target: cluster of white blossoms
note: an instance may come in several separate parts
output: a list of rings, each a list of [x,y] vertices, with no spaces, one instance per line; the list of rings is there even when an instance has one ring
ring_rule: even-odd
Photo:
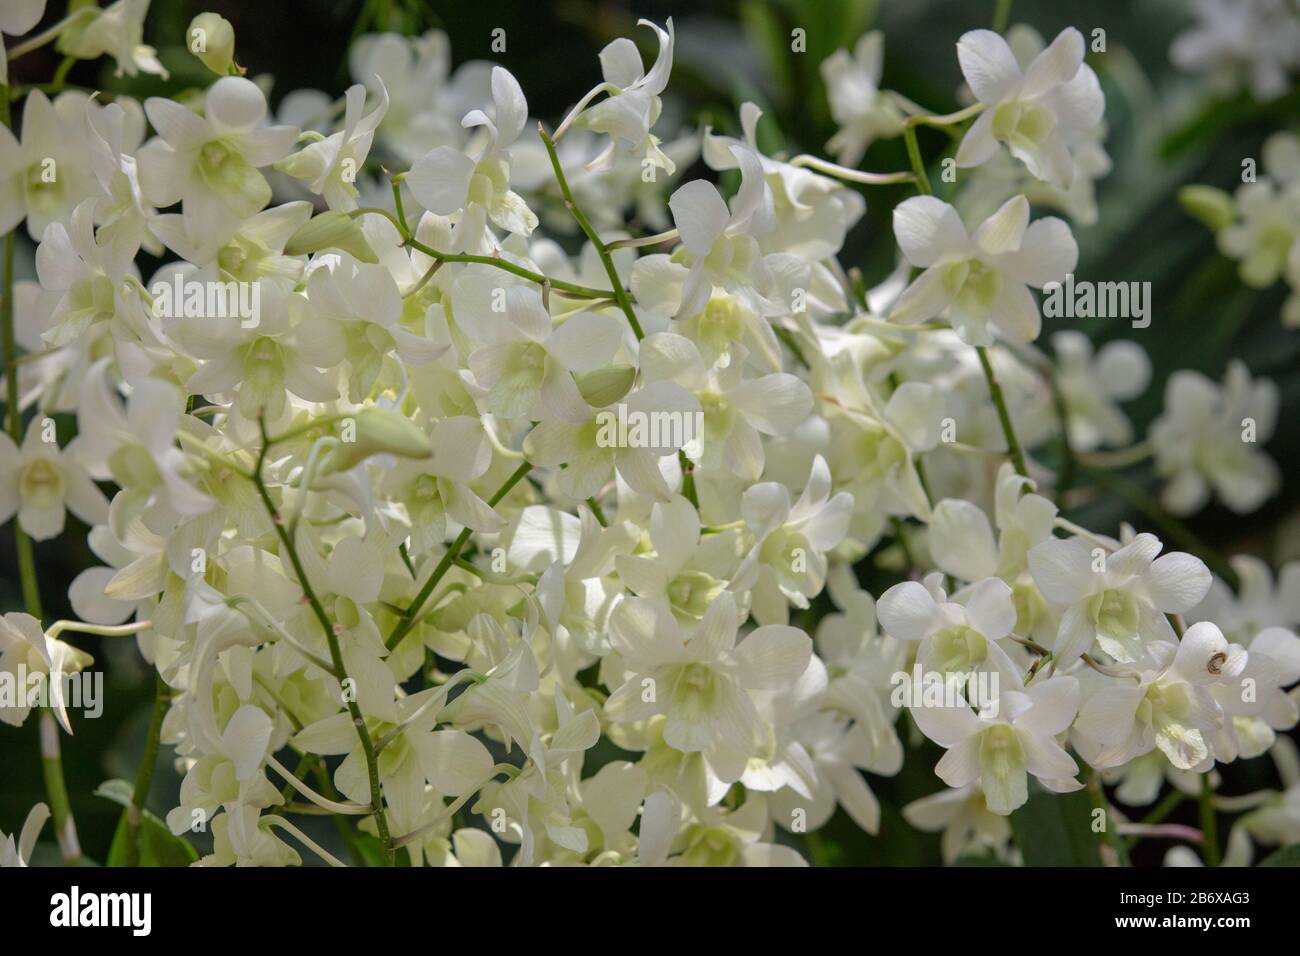
[[[1233,94],[1246,87],[1257,100],[1275,99],[1291,89],[1291,78],[1300,72],[1300,19],[1289,0],[1196,0],[1192,5],[1197,21],[1177,35],[1169,51],[1172,62],[1183,70],[1204,75],[1209,86],[1219,94]]]
[[[1237,262],[1240,281],[1254,289],[1265,289],[1284,279],[1292,292],[1283,305],[1282,322],[1287,328],[1300,328],[1300,137],[1291,132],[1277,132],[1263,142],[1260,169],[1251,157],[1243,162],[1243,183],[1232,195],[1213,187],[1200,185],[1185,187],[1179,195],[1184,207],[1215,231],[1219,251]]]
[[[230,24],[204,13],[185,42],[220,78],[192,100],[28,93],[17,133],[0,132],[3,227],[27,223],[40,281],[15,288],[16,338],[30,353],[8,380],[32,424],[0,443],[0,515],[33,539],[60,534],[66,509],[88,524],[96,565],[71,584],[72,623],[11,612],[0,625],[0,669],[64,675],[91,665],[75,634],[132,635],[164,685],[161,736],[185,776],[167,825],[212,836],[204,865],[342,864],[292,822],[298,812],[336,814],[354,857],[432,865],[803,865],[804,838],[840,809],[869,834],[882,822],[868,779],[899,772],[913,725],[944,752],[934,771],[948,788],[904,809],[911,825],[943,832],[944,855],[1013,854],[1008,817],[1037,786],[1057,793],[1119,781],[1122,801],[1150,803],[1162,782],[1263,753],[1299,716],[1300,612],[1289,567],[1275,589],[1266,568],[1241,564],[1236,595],[1200,559],[1126,527],[1118,541],[1060,516],[1054,451],[1123,454],[1134,432],[1119,405],[1143,390],[1151,371],[1140,347],[1058,335],[1053,360],[1034,346],[1044,324],[1035,291],[1065,281],[1079,259],[1071,225],[1034,204],[1092,219],[1091,180],[1105,171],[1102,92],[1073,27],[1045,44],[1026,31],[966,33],[954,50],[974,102],[945,118],[878,90],[883,41],[875,33],[825,62],[840,162],[856,163],[872,139],[964,124],[953,203],[930,194],[926,171],[867,173],[811,156],[766,156],[758,147],[759,108],[743,105],[733,135],[657,130],[673,62],[674,26],[643,23],[659,50],[651,63],[624,37],[600,52],[601,80],[550,134],[506,66],[470,63],[451,74],[445,37],[360,36],[352,49],[353,86],[339,99],[297,90],[271,116],[264,89],[234,64]],[[1182,512],[1215,495],[1242,511],[1257,507],[1278,482],[1267,456],[1240,437],[1239,412],[1257,414],[1263,444],[1277,400],[1234,365],[1222,390],[1191,372],[1170,382],[1169,411],[1150,438]],[[855,182],[917,188],[892,210],[899,270],[868,290],[836,258],[866,206]],[[138,36],[147,1],[70,19],[72,55],[112,54],[125,71],[151,68]],[[1297,840],[1295,814],[1276,813],[1243,837],[1263,844]],[[994,189],[979,171],[996,166],[1031,184],[972,214]],[[0,844],[0,861],[25,863],[44,817],[39,808],[20,839]],[[31,30],[44,3],[6,4],[0,30]],[[730,196],[705,178],[675,183],[698,157],[739,185]],[[878,600],[858,583],[864,562],[899,572]],[[77,437],[60,447],[53,414],[75,416]],[[135,266],[142,251],[166,262],[147,278]]]

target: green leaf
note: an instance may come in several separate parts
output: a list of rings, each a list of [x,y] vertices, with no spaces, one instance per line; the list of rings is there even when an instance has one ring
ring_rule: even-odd
[[[354,842],[368,866],[381,867],[385,866],[385,860],[382,845],[378,839],[372,835],[361,831],[356,837]]]
[[[139,845],[141,866],[174,867],[188,866],[198,860],[198,854],[188,842],[172,833],[162,820],[148,810],[143,810]],[[125,867],[128,827],[127,812],[125,808],[116,827],[106,863],[110,867]],[[104,782],[94,791],[95,795],[106,798],[126,808],[130,806],[133,787],[127,780],[113,779]]]
[[[1065,794],[1032,792],[1026,804],[1011,815],[1011,823],[1026,866],[1100,866],[1099,848],[1100,835],[1092,830],[1092,807],[1088,794],[1083,790]]]
[[[1265,867],[1300,867],[1300,843],[1296,843],[1278,850],[1263,860],[1257,865]]]

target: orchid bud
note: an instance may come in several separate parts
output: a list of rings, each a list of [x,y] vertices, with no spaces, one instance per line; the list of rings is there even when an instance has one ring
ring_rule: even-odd
[[[422,459],[432,456],[432,448],[428,437],[418,425],[395,410],[378,407],[369,407],[359,411],[350,419],[355,428],[347,429],[350,440],[343,441],[331,456],[327,470],[333,472],[347,471],[370,456],[378,454],[389,454],[408,459]]]
[[[1216,232],[1230,225],[1235,215],[1231,196],[1222,190],[1213,187],[1201,185],[1191,185],[1181,189],[1178,194],[1178,202],[1188,214],[1197,219]]]
[[[233,27],[224,17],[212,12],[198,14],[191,22],[186,33],[189,50],[213,72],[221,76],[229,75],[234,64],[235,36]]]
[[[575,375],[575,381],[584,400],[590,405],[597,408],[607,407],[623,398],[631,388],[636,376],[636,369],[626,365],[612,365]]]
[[[290,237],[285,247],[286,255],[304,255],[330,249],[335,249],[349,253],[359,261],[372,264],[377,263],[378,258],[365,236],[359,223],[346,212],[339,210],[333,210],[315,216]]]

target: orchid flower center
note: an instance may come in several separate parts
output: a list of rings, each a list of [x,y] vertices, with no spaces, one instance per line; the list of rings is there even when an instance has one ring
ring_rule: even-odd
[[[964,311],[971,314],[982,315],[990,311],[998,298],[1001,288],[1001,278],[997,270],[978,259],[973,258],[953,263],[946,267],[943,279],[945,287],[953,301]]]
[[[1000,140],[1022,146],[1036,146],[1043,143],[1056,125],[1055,117],[1050,109],[1035,103],[1016,100],[999,105],[994,111],[992,125],[993,136]]]

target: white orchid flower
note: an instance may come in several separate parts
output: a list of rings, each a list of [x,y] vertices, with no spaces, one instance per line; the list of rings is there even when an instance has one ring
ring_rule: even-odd
[[[567,767],[572,762],[580,762],[584,753],[595,745],[600,736],[600,722],[595,710],[587,709],[577,713],[562,692],[556,691],[557,730],[546,740],[535,734],[527,750],[529,761],[520,774],[503,784],[494,783],[484,787],[472,810],[490,820],[494,810],[503,810],[510,825],[505,837],[520,841],[520,864],[533,865],[541,854],[550,857],[548,844],[584,857],[589,851],[588,831],[577,825],[576,814],[570,804]]]
[[[1073,734],[1082,755],[1095,767],[1119,766],[1158,747],[1177,769],[1204,771],[1214,761],[1213,732],[1223,715],[1212,691],[1213,684],[1234,682],[1247,664],[1247,652],[1239,645],[1229,645],[1217,627],[1204,621],[1189,628],[1178,644],[1158,640],[1149,645],[1134,680],[1107,680],[1102,687],[1090,679]]]
[[[693,180],[678,188],[669,200],[669,207],[683,243],[671,258],[672,263],[687,268],[681,282],[681,295],[672,316],[683,319],[693,317],[707,304],[715,286],[728,290],[751,290],[764,284],[763,256],[757,239],[775,226],[774,200],[758,155],[746,146],[736,145],[730,148],[742,176],[741,185],[729,208],[716,187],[703,180]],[[643,269],[665,263],[666,257],[650,256]]]
[[[850,351],[842,351],[831,357],[826,381],[833,382],[836,400],[822,406],[831,428],[832,442],[828,453],[832,474],[853,476],[846,486],[853,494],[858,513],[865,508],[895,514],[928,518],[931,509],[917,473],[917,458],[939,445],[945,406],[944,394],[929,382],[909,381],[901,383],[882,406],[867,387]]]
[[[466,114],[462,122],[466,128],[483,127],[482,146],[467,153],[451,146],[438,146],[416,162],[405,179],[418,201],[429,211],[442,216],[459,215],[453,242],[454,248],[477,252],[483,242],[487,219],[506,231],[525,236],[530,235],[537,224],[537,218],[519,195],[510,189],[509,148],[523,131],[528,115],[527,103],[517,81],[502,67],[493,67],[491,83],[494,119],[477,109]]]
[[[253,422],[263,413],[271,422],[282,418],[288,407],[287,392],[308,401],[327,402],[339,398],[338,380],[321,370],[335,368],[345,355],[344,335],[338,325],[319,316],[310,301],[300,293],[290,293],[268,282],[260,288],[258,321],[254,326],[234,317],[183,317],[167,321],[168,335],[202,363],[185,384],[188,391],[210,397],[231,396],[242,417]],[[209,268],[210,281],[219,281]]]
[[[880,823],[880,803],[860,771],[892,776],[900,767],[880,764],[869,739],[868,731],[860,724],[851,724],[845,717],[824,711],[799,721],[790,732],[811,758],[815,781],[810,800],[790,785],[768,797],[775,821],[785,829],[794,830],[796,821],[810,831],[818,829],[828,821],[838,805],[867,833],[877,834]]]
[[[747,150],[758,157],[773,198],[775,226],[758,238],[763,253],[789,252],[804,262],[818,263],[839,253],[848,231],[860,220],[867,207],[859,194],[838,181],[807,168],[765,156],[757,146],[757,124],[764,113],[755,103],[745,101],[740,108],[740,119],[744,136],[743,141],[716,135],[706,128],[703,145],[703,159],[714,170],[741,169],[738,150]]]
[[[971,583],[995,575],[1011,586],[1016,612],[1015,631],[1021,635],[1050,642],[1054,639],[1059,621],[1029,574],[1028,553],[1033,547],[1052,538],[1058,510],[1048,498],[1032,493],[1034,482],[1015,473],[1011,463],[1007,462],[999,469],[995,494],[995,519],[998,531],[996,535],[984,511],[972,502],[956,498],[945,498],[936,505],[930,522],[929,545],[936,567],[955,578]]]
[[[205,828],[221,806],[231,808],[248,807],[257,809],[281,804],[281,795],[267,778],[263,768],[272,743],[273,721],[264,710],[252,704],[242,704],[227,720],[214,750],[203,755],[190,766],[181,783],[179,804],[168,813],[166,822],[173,833],[182,834],[199,825]]]
[[[1045,788],[1061,792],[1082,787],[1074,778],[1078,771],[1077,764],[1055,739],[1073,723],[1079,706],[1079,684],[1073,677],[1060,676],[1036,682],[1026,689],[1001,689],[996,716],[991,716],[987,707],[978,714],[962,701],[956,706],[916,706],[910,711],[922,733],[948,751],[935,767],[935,772],[949,787],[961,788],[978,783],[985,795],[988,811],[1006,817],[1028,800],[1027,777],[1032,773]]]
[[[379,100],[369,113],[363,114],[367,90],[360,83],[347,89],[343,128],[319,141],[311,143],[298,152],[276,163],[278,169],[304,182],[312,193],[323,196],[330,209],[350,211],[356,208],[359,192],[355,184],[366,162],[378,127],[388,111],[389,102],[385,88],[379,81]]]
[[[590,419],[579,423],[558,419],[542,421],[525,437],[523,449],[529,460],[541,466],[566,465],[556,476],[556,489],[570,498],[582,500],[597,493],[608,481],[613,469],[630,488],[647,498],[665,501],[673,494],[658,463],[667,456],[676,455],[691,439],[684,429],[667,429],[654,441],[643,444],[607,440],[601,423],[617,421],[621,413],[627,421],[652,420],[649,416],[667,415],[680,422],[693,421],[702,410],[700,401],[683,387],[673,382],[651,382],[634,390],[617,402],[599,409],[590,409]]]
[[[1279,397],[1276,385],[1268,379],[1252,380],[1248,369],[1238,360],[1231,361],[1221,386],[1197,372],[1185,369],[1175,372],[1166,383],[1164,411],[1151,425],[1148,433],[1155,450],[1156,471],[1168,481],[1161,494],[1161,503],[1175,515],[1190,515],[1201,509],[1214,493],[1230,510],[1243,515],[1254,511],[1278,490],[1281,478],[1277,464],[1257,446],[1271,439],[1276,426]]]
[[[91,168],[105,196],[99,199],[96,208],[96,218],[100,223],[98,234],[107,244],[119,244],[124,247],[143,247],[153,255],[160,255],[162,246],[151,230],[154,211],[143,197],[135,155],[142,141],[144,130],[144,113],[133,100],[98,105],[93,99],[86,99],[85,121]]]
[[[183,410],[183,399],[177,386],[153,378],[137,382],[124,408],[107,381],[107,363],[94,365],[82,390],[82,401],[78,413],[86,463],[92,477],[100,480],[113,479],[122,488],[110,507],[110,522],[119,538],[132,517],[140,513],[165,526],[167,520],[206,513],[216,505],[214,500],[196,489],[187,479],[193,470],[192,461],[175,443]]]
[[[812,395],[806,384],[792,374],[779,372],[745,380],[743,356],[737,346],[736,359],[724,368],[707,368],[695,344],[683,336],[666,332],[649,335],[641,344],[638,355],[644,380],[651,382],[674,381],[696,396],[704,412],[704,433],[686,453],[711,471],[728,471],[751,482],[762,475],[765,459],[761,435],[787,435],[806,419],[812,408]]]
[[[834,565],[828,577],[828,589],[839,611],[825,616],[818,627],[815,639],[818,652],[828,668],[829,682],[825,698],[826,708],[853,717],[853,741],[847,743],[852,751],[868,761],[862,767],[880,775],[891,776],[901,770],[904,754],[895,723],[900,712],[891,699],[894,685],[893,676],[905,669],[910,645],[878,632],[875,600],[858,585],[848,564]]]
[[[647,74],[635,42],[622,36],[605,45],[599,55],[604,82],[585,95],[562,125],[574,124],[610,137],[610,144],[587,165],[589,170],[604,170],[613,165],[617,152],[625,153],[637,159],[643,168],[648,163],[671,175],[676,169],[674,162],[659,146],[660,140],[650,132],[659,117],[662,107],[660,95],[667,86],[673,63],[674,30],[672,18],[668,17],[665,30],[647,19],[639,19],[637,25],[651,28],[658,38],[659,51],[655,62]],[[590,100],[604,91],[608,97],[589,107]]]
[[[1151,378],[1151,363],[1144,349],[1135,342],[1120,340],[1110,341],[1094,354],[1091,342],[1081,332],[1059,332],[1052,336],[1057,368],[1056,380],[1065,402],[1071,448],[1088,452],[1104,445],[1119,447],[1133,442],[1133,426],[1118,407],[1119,402],[1134,399],[1144,391]]]
[[[380,97],[382,88],[389,98],[389,112],[377,135],[382,146],[394,153],[403,164],[411,164],[439,145],[462,145],[466,135],[459,122],[466,112],[489,96],[491,66],[480,59],[467,62],[452,75],[448,37],[442,30],[430,30],[419,36],[408,37],[393,33],[368,33],[354,39],[349,52],[350,73],[354,82],[363,84],[373,97]]]
[[[1233,198],[1235,220],[1217,233],[1216,244],[1223,254],[1239,262],[1238,272],[1245,285],[1260,289],[1269,287],[1292,271],[1291,260],[1300,237],[1300,179],[1294,171],[1296,164],[1296,143],[1277,139],[1276,135],[1265,143],[1263,154],[1265,176],[1238,186]]]
[[[296,286],[304,277],[306,257],[286,255],[284,250],[291,237],[311,219],[312,207],[308,201],[295,201],[272,207],[224,228],[179,214],[159,214],[150,219],[150,229],[168,248],[187,262],[199,267],[216,265],[225,281],[251,282],[267,279],[278,282],[288,289]]]
[[[913,325],[945,314],[965,342],[986,347],[993,342],[992,326],[1013,341],[1028,342],[1037,338],[1041,328],[1041,312],[1029,288],[1042,288],[1052,282],[1062,282],[1078,261],[1078,248],[1066,222],[1051,216],[1029,223],[1029,204],[1023,195],[1012,198],[979,226],[973,237],[968,235],[955,208],[931,196],[919,196],[904,201],[894,210],[894,231],[902,253],[912,265],[925,269],[892,306],[890,321]]]
[[[705,616],[736,572],[738,544],[737,536],[732,530],[702,536],[698,511],[683,497],[678,495],[665,502],[657,502],[652,506],[648,537],[654,549],[654,556],[635,554],[617,555],[615,564],[620,580],[642,599],[660,602],[682,623],[697,621]]]
[[[444,541],[448,518],[460,525],[484,533],[496,533],[506,525],[504,521],[469,485],[484,475],[491,466],[492,452],[482,423],[475,417],[453,416],[433,424],[431,439],[432,457],[427,462],[401,460],[384,476],[381,488],[384,494],[405,504],[411,527],[411,550],[413,554],[424,553]]]
[[[880,90],[884,51],[884,37],[880,31],[869,31],[858,38],[851,55],[846,49],[838,49],[820,64],[820,72],[826,86],[831,115],[839,129],[826,145],[827,150],[834,154],[841,165],[856,167],[868,147],[877,139],[891,138],[901,134],[905,117],[890,94]]]
[[[459,729],[435,730],[435,725],[446,712],[437,706],[424,706],[440,696],[435,687],[400,700],[387,720],[371,717],[370,732],[378,739],[390,738],[380,753],[380,780],[399,824],[415,829],[423,812],[426,783],[441,795],[457,796],[470,792],[486,780],[492,768],[492,757],[482,743]],[[342,795],[358,803],[369,804],[370,794],[366,766],[354,726],[348,712],[340,712],[301,729],[291,741],[306,752],[328,755],[346,754],[333,777]]]
[[[1156,536],[1144,532],[1120,549],[1108,554],[1099,546],[1091,550],[1079,539],[1053,539],[1034,546],[1027,555],[1034,581],[1047,599],[1065,608],[1052,652],[1057,669],[1065,669],[1095,645],[1120,662],[1140,660],[1148,641],[1172,641],[1175,633],[1164,615],[1182,613],[1194,607],[1207,594],[1212,578],[1204,563],[1193,555],[1175,551],[1158,558],[1163,545]]]
[[[94,60],[106,54],[112,56],[116,63],[115,75],[135,77],[140,72],[155,75],[167,81],[169,74],[158,58],[154,48],[143,43],[144,22],[150,6],[150,0],[117,0],[83,23],[75,23],[59,37],[59,49],[66,54],[82,59]]]
[[[1288,75],[1300,68],[1300,24],[1283,0],[1197,0],[1193,5],[1196,22],[1176,36],[1169,50],[1170,61],[1184,71],[1206,74],[1210,87],[1224,96],[1247,87],[1256,99],[1264,101],[1276,98],[1288,89]]]
[[[978,672],[998,675],[1000,679],[1019,685],[1021,671],[997,642],[1011,634],[1016,615],[1010,587],[999,578],[987,578],[972,585],[949,600],[940,585],[941,576],[936,573],[927,577],[925,583],[909,581],[892,586],[881,595],[878,607],[880,621],[886,633],[898,641],[919,642],[916,659],[923,673],[969,676]],[[995,700],[970,700],[975,707],[988,708]]]
[[[246,866],[296,866],[301,864],[301,858],[297,852],[269,828],[259,825],[260,810],[252,806],[237,804],[215,817],[210,824],[213,841],[213,852],[203,857],[194,865],[207,867]]]
[[[1300,704],[1287,691],[1300,680],[1300,637],[1287,628],[1271,627],[1261,631],[1245,644],[1249,656],[1240,673],[1211,688],[1213,695],[1225,714],[1224,726],[1214,739],[1215,757],[1227,763],[1239,756],[1247,758],[1261,755],[1274,745],[1277,731],[1290,730],[1300,722]]]
[[[74,209],[67,227],[61,222],[50,223],[35,254],[37,270],[43,287],[61,293],[42,338],[50,346],[67,345],[81,338],[101,323],[132,332],[140,330],[147,318],[137,289],[126,280],[134,277],[133,258],[137,248],[127,236],[119,234],[100,242],[94,231],[95,201],[87,200]]]
[[[34,540],[41,541],[59,536],[64,527],[66,508],[87,524],[93,525],[107,520],[108,502],[79,460],[80,439],[75,438],[61,451],[56,441],[46,440],[46,425],[38,418],[32,418],[21,446],[16,445],[6,434],[0,434],[0,523],[17,514],[19,524]]]
[[[848,530],[854,497],[844,490],[831,496],[832,476],[824,458],[819,454],[814,460],[804,491],[792,506],[788,489],[777,481],[754,484],[742,496],[740,511],[755,542],[737,572],[731,589],[754,589],[754,616],[763,624],[787,624],[789,604],[806,609],[810,598],[823,590],[828,566],[826,554],[840,544]]]
[[[66,675],[78,672],[89,666],[94,659],[88,654],[62,641],[50,638],[42,629],[40,622],[30,615],[20,612],[7,612],[0,621],[0,672],[16,693],[0,707],[0,721],[13,726],[21,726],[30,712],[29,675],[44,675],[48,703],[65,732],[71,735],[72,731],[66,708],[64,680]]]
[[[788,689],[755,691],[750,694],[766,729],[766,740],[750,758],[740,780],[747,790],[767,794],[790,796],[808,801],[816,800],[818,791],[831,781],[821,778],[812,754],[799,733],[800,724],[818,714],[828,683],[828,673],[825,664],[813,654],[807,666]],[[828,767],[835,762],[828,752],[822,763]],[[782,823],[793,825],[796,818],[789,815]],[[851,786],[851,782],[841,778],[841,783]],[[780,807],[774,807],[779,816]],[[859,757],[864,749],[859,747]]]
[[[465,325],[474,315],[474,339],[482,344],[469,355],[468,363],[477,384],[485,391],[484,402],[488,411],[504,418],[558,419],[577,424],[589,420],[592,411],[572,375],[607,366],[622,343],[624,325],[608,312],[578,312],[555,324],[535,286],[489,284],[498,281],[489,279],[464,288],[466,307],[456,309],[457,321]],[[490,308],[477,317],[471,304],[497,297],[498,291],[504,313],[493,313]],[[453,303],[461,301],[453,291]]]
[[[812,651],[811,640],[795,628],[775,624],[757,629],[737,644],[736,640],[737,614],[733,597],[724,591],[712,603],[697,625],[685,636],[666,604],[638,598],[625,599],[615,610],[610,621],[611,639],[630,675],[606,702],[606,714],[616,721],[639,721],[661,713],[667,717],[662,733],[668,745],[685,753],[701,752],[725,779],[733,770],[737,780],[750,756],[756,752],[761,721],[749,691],[788,687],[806,667]]]
[[[307,297],[321,317],[336,323],[342,334],[344,353],[347,357],[349,397],[354,402],[362,401],[382,386],[395,384],[394,355],[413,366],[433,362],[448,350],[447,344],[410,331],[403,324],[404,314],[403,301],[394,277],[386,266],[358,261],[346,252],[324,263],[318,258],[307,280]]]
[[[673,848],[681,851],[668,861],[668,865],[684,866],[805,867],[808,862],[792,847],[765,841],[764,836],[768,814],[767,801],[760,795],[754,795],[738,808],[729,811],[716,806],[708,808],[679,832]]]
[[[65,222],[74,208],[98,192],[98,185],[84,161],[83,136],[80,125],[69,116],[62,116],[45,95],[38,90],[28,95],[24,107],[19,139],[6,127],[0,130],[0,229],[9,232],[26,217],[29,237],[39,242],[51,223]]]
[[[1239,579],[1235,593],[1219,578],[1215,578],[1205,599],[1186,616],[1192,622],[1207,620],[1217,624],[1230,639],[1245,644],[1261,631],[1272,627],[1287,628],[1300,627],[1300,562],[1290,561],[1280,566],[1276,575],[1264,561],[1252,555],[1241,554],[1232,556],[1227,560]]]
[[[1005,857],[1012,834],[1011,824],[1007,817],[989,810],[984,793],[977,787],[968,785],[954,789],[946,789],[911,802],[902,808],[903,817],[913,826],[924,832],[941,832],[941,854],[945,865],[952,865],[963,855],[982,855],[990,853],[999,858]]]
[[[206,93],[203,116],[173,101],[153,96],[145,101],[145,112],[159,135],[141,147],[137,157],[141,187],[147,200],[158,208],[181,202],[184,216],[218,227],[253,216],[272,200],[271,188],[259,170],[288,155],[300,132],[292,126],[264,126],[267,110],[266,97],[254,83],[241,77],[220,77]]]
[[[1006,40],[990,30],[975,30],[963,35],[956,46],[964,77],[978,101],[987,107],[967,131],[956,156],[957,167],[976,167],[992,157],[1002,142],[1038,178],[1069,189],[1075,168],[1066,140],[1066,130],[1089,130],[1100,123],[1105,103],[1096,74],[1084,62],[1085,42],[1079,31],[1071,27],[1064,30],[1023,72]]]

